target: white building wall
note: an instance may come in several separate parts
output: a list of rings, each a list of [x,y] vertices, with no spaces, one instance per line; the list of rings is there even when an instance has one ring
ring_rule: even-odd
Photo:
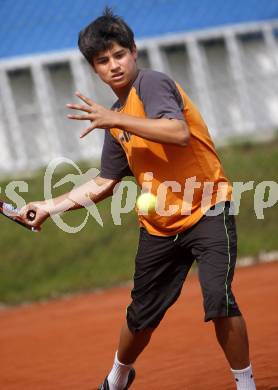
[[[270,137],[278,127],[278,21],[276,22],[258,23],[226,27],[219,29],[159,37],[138,42],[139,54],[138,63],[140,67],[151,68],[166,72],[178,82],[197,105],[207,123],[216,143],[224,142],[237,137],[256,139]],[[77,50],[65,52],[0,61],[0,139],[2,150],[0,157],[0,173],[15,170],[35,168],[46,164],[54,157],[61,156],[76,159],[90,158],[99,159],[103,140],[103,130],[96,130],[87,138],[80,140],[79,135],[85,124],[66,119],[67,110],[64,104],[77,100],[74,95],[74,91],[79,90],[101,104],[110,107],[116,98],[108,87],[104,86]]]

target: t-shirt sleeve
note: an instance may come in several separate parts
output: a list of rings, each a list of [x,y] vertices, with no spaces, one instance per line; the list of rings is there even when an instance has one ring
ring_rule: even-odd
[[[104,142],[101,159],[101,165],[100,176],[104,178],[111,179],[121,180],[124,176],[133,176],[133,174],[129,167],[127,159],[124,151],[121,145],[117,141],[111,134],[109,130],[105,130],[105,135]]]
[[[163,118],[185,120],[183,112],[184,106],[182,98],[174,81],[169,77],[163,73],[152,71],[146,71],[143,75],[140,81],[139,90],[139,94],[144,106],[145,112],[148,118]]]

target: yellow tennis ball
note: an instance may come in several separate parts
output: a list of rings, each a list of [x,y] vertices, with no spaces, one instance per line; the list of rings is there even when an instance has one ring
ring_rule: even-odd
[[[156,196],[151,193],[142,193],[137,199],[136,205],[138,209],[141,214],[150,214],[154,212],[155,210],[157,200]]]

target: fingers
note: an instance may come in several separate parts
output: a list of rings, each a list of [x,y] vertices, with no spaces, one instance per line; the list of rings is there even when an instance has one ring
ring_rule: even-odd
[[[70,119],[81,120],[92,120],[94,119],[92,115],[97,113],[97,110],[96,110],[92,108],[92,104],[94,104],[91,100],[85,97],[84,96],[84,101],[89,103],[90,101],[91,103],[91,105],[85,106],[86,105],[74,104],[72,103],[66,104],[66,107],[71,108],[69,109],[79,110],[87,113],[89,115],[83,115],[69,114],[66,116]]]
[[[91,106],[95,103],[90,99],[85,96],[78,91],[74,93],[76,94],[75,95],[85,102],[87,104]]]
[[[69,114],[68,113],[67,118],[77,120],[93,120],[92,116],[90,115],[77,115]]]
[[[67,108],[83,111],[88,113],[92,112],[92,109],[89,107],[88,106],[75,104],[70,103],[65,105],[67,106],[65,107],[69,107]]]
[[[96,115],[99,112],[93,107],[97,108],[97,106],[92,100],[88,98],[84,95],[77,91],[75,95],[88,105],[86,106],[82,104],[74,104],[72,103],[66,104],[66,107],[71,108],[69,109],[79,110],[87,113],[87,115],[81,114],[83,115],[73,114],[69,114],[68,113],[67,118],[75,120],[87,120],[91,121],[91,122],[90,126],[83,131],[80,135],[80,139],[84,137],[96,128],[96,122],[95,124]]]
[[[41,216],[41,211],[45,211],[43,210],[47,207],[42,204],[38,202],[32,202],[21,208],[19,212],[19,216],[27,223],[32,226],[36,225],[38,219],[39,220]]]
[[[33,207],[32,210],[28,205],[20,209],[20,210],[16,219],[29,226],[30,227],[37,229],[35,230],[40,230],[40,226],[37,226],[37,224],[35,222],[36,217],[35,219],[36,214]],[[33,216],[34,214],[34,218],[32,220],[30,219],[31,213],[35,213],[31,215]]]
[[[74,104],[72,103],[66,104],[66,108],[67,107],[71,109],[80,110],[89,113],[91,113],[95,111],[92,109],[95,103],[84,95],[78,91],[74,94],[86,103],[88,105],[78,104]],[[72,118],[72,117],[68,115],[71,119],[80,119],[78,118]]]
[[[31,223],[35,219],[37,208],[34,204],[29,204],[25,206],[19,211],[19,216],[25,220]]]
[[[92,125],[86,129],[80,134],[80,138],[83,138],[84,137],[96,128],[95,124],[93,125]]]

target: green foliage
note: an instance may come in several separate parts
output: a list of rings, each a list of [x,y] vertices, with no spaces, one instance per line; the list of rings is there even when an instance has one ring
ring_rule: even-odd
[[[278,202],[272,207],[264,210],[264,219],[257,219],[254,208],[254,195],[256,186],[263,181],[273,181],[277,183],[278,161],[278,139],[274,139],[271,143],[259,143],[253,144],[249,142],[241,145],[231,145],[220,150],[219,154],[226,173],[232,182],[243,182],[254,181],[254,189],[243,193],[241,199],[239,215],[237,217],[239,256],[256,255],[264,251],[278,250],[277,236],[278,230],[277,226],[278,216]]]
[[[1,223],[0,299],[2,303],[12,304],[58,296],[63,294],[94,289],[118,284],[131,279],[134,269],[134,258],[137,247],[138,227],[137,219],[134,212],[122,216],[122,226],[115,226],[111,217],[110,206],[111,199],[107,199],[99,205],[99,210],[104,223],[104,227],[99,226],[91,216],[86,227],[76,234],[71,235],[62,231],[50,220],[44,226],[41,233],[32,233],[2,218]],[[231,181],[255,181],[254,185],[265,180],[277,181],[278,155],[278,139],[273,142],[266,144],[253,144],[234,145],[220,149],[219,154],[225,170]],[[239,255],[255,255],[262,251],[277,250],[277,233],[278,205],[266,210],[264,220],[257,220],[254,210],[254,191],[248,191],[242,195],[240,212],[238,217]],[[43,199],[43,170],[34,176],[19,179],[27,181],[29,188],[28,193],[23,194],[26,201]],[[64,218],[67,223],[77,226],[84,220],[86,210],[80,210],[67,214]],[[57,182],[66,173],[61,171],[53,182]],[[60,192],[70,190],[70,185],[63,185]],[[82,171],[86,172],[89,166],[82,164]],[[1,183],[2,193],[8,181]]]

